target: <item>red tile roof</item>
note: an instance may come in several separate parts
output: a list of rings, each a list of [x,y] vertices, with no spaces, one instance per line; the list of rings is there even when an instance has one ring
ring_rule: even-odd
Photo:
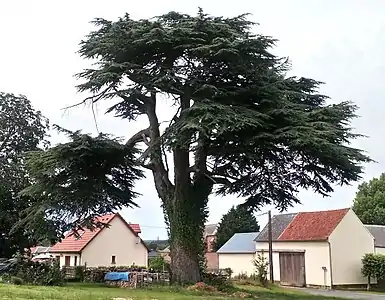
[[[306,241],[327,240],[330,235],[334,230],[349,210],[348,207],[347,209],[331,210],[327,211],[307,212],[298,213],[278,238],[279,241]]]
[[[86,229],[79,232],[80,236],[79,238],[72,233],[67,234],[65,238],[60,242],[51,247],[50,252],[78,252],[82,251],[89,242],[96,237],[98,233],[102,231],[105,228],[96,228],[91,231],[90,229]],[[129,224],[118,214],[108,214],[97,218],[96,217],[96,221],[101,222],[105,224],[109,224],[115,217],[119,217],[126,223],[133,233],[137,235],[141,232],[139,224]]]

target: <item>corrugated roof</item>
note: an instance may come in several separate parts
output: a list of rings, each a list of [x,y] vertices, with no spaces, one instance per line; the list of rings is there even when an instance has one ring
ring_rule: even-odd
[[[31,255],[32,254],[37,254],[49,252],[49,251],[51,247],[39,246],[34,247],[30,248]]]
[[[373,236],[375,239],[375,247],[380,247],[385,248],[385,226],[383,225],[365,225],[365,226]]]
[[[272,218],[272,239],[277,241],[279,237],[286,228],[297,214],[298,213],[291,213],[287,214],[275,215]],[[268,225],[266,225],[257,237],[255,241],[268,241]]]
[[[100,232],[105,228],[96,228],[92,230],[86,229],[78,232],[80,236],[78,237],[71,233],[67,234],[67,236],[60,242],[51,247],[50,252],[78,252],[82,251],[91,240],[96,237],[99,232]],[[105,224],[109,224],[115,217],[120,217],[128,226],[134,234],[138,235],[140,232],[140,226],[137,224],[129,224],[118,214],[108,214],[97,218],[96,222],[101,222]]]
[[[279,241],[304,241],[327,240],[330,235],[344,217],[349,210],[349,207],[344,209],[322,211],[308,212],[302,212],[297,214],[286,228],[278,238]]]
[[[251,232],[249,233],[237,233],[232,236],[232,237],[216,252],[220,254],[223,253],[254,253],[256,250],[254,239],[258,236],[259,232]]]

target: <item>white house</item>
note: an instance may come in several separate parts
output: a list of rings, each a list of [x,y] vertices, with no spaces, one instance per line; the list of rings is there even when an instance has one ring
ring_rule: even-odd
[[[120,266],[130,266],[134,264],[137,266],[148,266],[148,249],[140,237],[140,226],[137,224],[128,224],[119,213],[102,216],[97,220],[110,226],[92,230],[86,229],[80,232],[78,237],[70,232],[62,241],[51,247],[50,253],[60,260],[60,266],[68,266],[87,265],[88,267],[109,266],[115,265]]]
[[[306,286],[320,286],[333,287],[337,286],[367,284],[367,279],[361,276],[361,260],[365,253],[373,253],[375,248],[374,237],[362,223],[352,210],[345,209],[277,215],[272,218],[273,250],[273,270],[274,279],[283,285]],[[266,226],[256,238],[256,251],[268,256],[268,227]]]
[[[254,239],[258,236],[259,232],[252,232],[250,233],[236,233],[217,251],[219,263],[219,268],[222,269],[231,268],[234,275],[244,274],[249,275],[255,273],[255,268],[253,264],[253,259],[254,261],[256,251]]]

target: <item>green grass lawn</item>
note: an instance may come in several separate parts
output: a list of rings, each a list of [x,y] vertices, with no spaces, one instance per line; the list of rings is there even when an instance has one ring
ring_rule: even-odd
[[[118,298],[137,300],[143,299],[152,300],[195,300],[199,299],[218,300],[224,300],[237,299],[236,296],[216,294],[211,294],[195,292],[189,292],[185,290],[180,290],[169,288],[138,289],[134,290],[118,288],[107,287],[95,285],[70,285],[63,287],[39,287],[8,285],[0,284],[0,299],[10,299],[53,300],[55,299],[78,300],[94,299],[103,300]],[[324,299],[331,299],[326,297],[314,296],[292,290],[273,287],[269,290],[258,287],[246,286],[237,287],[254,295],[257,299],[276,300],[293,300],[298,299],[302,300],[309,299],[319,300]]]

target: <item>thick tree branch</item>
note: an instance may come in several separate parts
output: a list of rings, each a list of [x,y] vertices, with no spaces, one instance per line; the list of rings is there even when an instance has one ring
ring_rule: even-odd
[[[146,143],[147,141],[147,137],[149,137],[150,133],[150,128],[146,128],[146,129],[141,130],[133,135],[126,143],[126,146],[132,146],[136,144],[137,143],[142,142]]]
[[[149,129],[150,144],[149,148],[150,156],[150,164],[154,179],[156,188],[159,196],[164,202],[168,198],[173,187],[163,161],[162,156],[161,140],[159,126],[159,122],[156,113],[156,94],[152,92],[151,99],[146,104],[146,112],[150,124]]]
[[[191,184],[189,173],[189,152],[188,148],[177,147],[173,149],[174,167],[175,188],[176,193],[180,193],[173,198],[182,198],[188,195],[181,195],[182,191],[187,191],[186,186]],[[180,97],[180,118],[175,122],[183,122],[183,112],[190,107],[190,99],[188,95]]]

